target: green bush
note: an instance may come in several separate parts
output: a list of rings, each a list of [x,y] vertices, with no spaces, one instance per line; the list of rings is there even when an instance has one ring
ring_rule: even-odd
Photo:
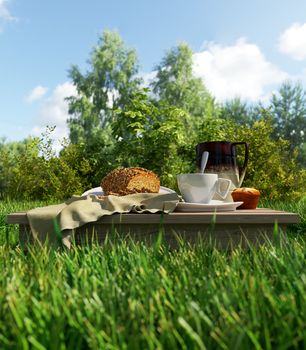
[[[30,143],[34,141],[32,138],[27,138],[22,141],[8,142],[4,139],[0,140],[0,194],[2,198],[7,191],[7,187],[12,177],[12,170],[16,163],[16,159],[19,158],[20,154],[24,152],[25,147]]]
[[[80,143],[76,144],[66,144],[58,156],[52,150],[51,128],[44,134],[42,139],[34,139],[24,144],[20,151],[10,154],[2,148],[2,162],[0,166],[1,181],[5,184],[5,193],[14,198],[49,199],[61,200],[69,197],[73,194],[80,194],[88,188],[98,186],[103,176],[113,169],[120,166],[140,166],[154,171],[160,176],[161,184],[177,190],[176,175],[180,173],[192,172],[196,171],[196,157],[195,148],[197,143],[207,141],[245,141],[249,143],[249,161],[243,186],[258,188],[262,194],[262,198],[276,200],[286,200],[290,198],[299,198],[305,195],[306,183],[306,171],[297,166],[297,153],[289,151],[288,141],[280,139],[275,141],[271,137],[273,130],[269,117],[254,122],[252,126],[238,125],[232,121],[212,116],[203,118],[203,122],[198,130],[191,129],[192,118],[183,110],[163,103],[155,104],[150,100],[145,90],[133,95],[124,108],[117,111],[109,129],[108,141],[97,145]],[[243,157],[238,152],[238,159]]]
[[[264,119],[254,122],[252,126],[246,125],[239,125],[232,121],[212,116],[204,118],[202,124],[196,133],[190,128],[191,118],[187,113],[180,109],[164,104],[157,105],[151,102],[144,92],[134,95],[124,110],[118,111],[116,120],[112,123],[113,135],[117,141],[114,152],[114,166],[142,166],[156,172],[160,175],[162,184],[176,189],[176,174],[186,172],[194,172],[196,168],[196,157],[195,148],[197,143],[208,141],[245,141],[249,143],[249,161],[243,186],[255,187],[260,190],[264,198],[277,200],[300,197],[305,194],[306,182],[306,171],[298,166],[296,153],[290,151],[288,141],[281,139],[277,140],[271,139],[273,130],[271,120],[267,114]],[[238,161],[243,157],[239,152],[243,149],[238,149]]]
[[[82,146],[74,145],[66,145],[60,156],[56,156],[52,148],[52,141],[49,134],[53,129],[49,129],[42,139],[34,139],[26,145],[20,153],[16,154],[11,169],[11,176],[7,184],[6,195],[13,198],[24,199],[40,199],[45,200],[56,199],[61,200],[69,197],[73,194],[81,194],[85,188],[91,187],[91,183],[87,182],[87,175],[91,170],[89,161],[85,159],[82,153]]]
[[[271,136],[273,129],[270,123],[262,120],[254,123],[252,127],[241,126],[232,132],[232,141],[244,140],[249,143],[249,162],[246,177],[244,183],[245,186],[252,186],[258,188],[261,192],[263,197],[276,200],[294,198],[299,198],[306,194],[306,170],[299,167],[297,161],[297,151],[293,152],[289,150],[289,142],[283,139],[273,140]]]
[[[117,117],[113,125],[113,135],[117,141],[114,156],[118,165],[131,166],[140,166],[155,171],[159,176],[163,185],[176,188],[176,174],[184,172],[190,172],[192,160],[186,156],[186,146],[190,141],[191,134],[188,131],[189,115],[181,109],[165,104],[156,105],[150,101],[145,93],[139,91],[130,101],[124,110],[117,111]]]

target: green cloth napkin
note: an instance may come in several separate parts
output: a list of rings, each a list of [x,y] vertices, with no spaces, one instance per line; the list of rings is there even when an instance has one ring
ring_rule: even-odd
[[[106,215],[111,215],[115,213],[127,213],[131,212],[138,213],[142,213],[146,212],[153,213],[161,212],[168,213],[173,211],[179,201],[179,196],[175,193],[159,194],[143,193],[123,196],[107,196],[100,198],[95,195],[79,196],[74,196],[65,202],[57,205],[52,205],[33,209],[27,212],[28,221],[34,238],[42,242],[47,242],[53,246],[57,246],[60,238],[64,245],[70,248],[71,242],[73,235],[73,230],[87,223],[94,222]]]

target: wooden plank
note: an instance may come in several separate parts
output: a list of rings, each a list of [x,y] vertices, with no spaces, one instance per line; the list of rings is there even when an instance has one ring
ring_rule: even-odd
[[[27,212],[16,212],[18,213],[14,213],[7,215],[6,219],[6,223],[9,224],[28,224],[28,219],[26,213]]]
[[[181,241],[193,245],[201,241],[205,243],[209,242],[213,243],[216,247],[222,249],[230,247],[236,247],[239,245],[245,248],[250,245],[255,246],[263,244],[267,239],[273,242],[273,232],[274,224],[258,225],[256,224],[234,225],[223,224],[214,226],[202,224],[203,225],[195,224],[166,224],[162,228],[155,224],[126,224],[122,225],[118,224],[113,225],[109,224],[95,223],[92,224],[87,224],[82,227],[75,230],[74,240],[77,245],[89,244],[93,242],[99,244],[103,244],[106,239],[111,240],[116,240],[118,236],[121,238],[129,237],[136,241],[141,241],[147,244],[151,244],[155,242],[160,230],[163,232],[163,236],[166,242],[172,247],[177,247],[179,244],[177,237],[180,237]],[[285,225],[280,225],[281,235],[281,239],[285,240]]]
[[[171,248],[177,248],[182,241],[190,245],[194,245],[200,242],[213,244],[216,248],[221,249],[234,248],[238,246],[244,248],[261,246],[268,240],[273,242],[273,231],[274,225],[270,224],[262,225],[218,225],[214,227],[210,225],[206,225],[188,224],[184,225],[178,224],[170,224],[162,226],[162,233],[164,240],[168,243]],[[93,223],[87,224],[75,230],[73,242],[77,245],[85,245],[94,243],[99,244],[103,244],[106,240],[114,242],[120,237],[120,239],[132,238],[134,241],[143,242],[149,245],[153,244],[156,240],[161,229],[160,225],[148,224],[150,225],[129,224],[119,225]],[[26,248],[34,243],[34,239],[30,232],[30,227],[27,225],[20,225],[20,232],[19,239],[21,247]],[[285,225],[280,225],[281,240],[285,240]]]
[[[181,242],[186,242],[191,245],[197,244],[200,241],[206,243],[212,243],[217,249],[232,248],[239,246],[243,248],[248,248],[250,244],[255,247],[265,243],[267,239],[273,242],[274,224],[217,224],[205,223],[199,224],[189,223],[185,224],[169,223],[161,226],[159,223],[149,224],[106,223],[101,221],[88,224],[74,230],[74,242],[78,245],[91,244],[94,242],[98,244],[103,244],[106,239],[114,241],[119,237],[124,239],[129,237],[136,241],[140,241],[150,245],[156,241],[159,232],[163,232],[163,237],[170,247],[175,248],[179,246],[178,236]],[[21,247],[25,248],[34,243],[35,239],[31,233],[29,225],[19,224],[19,240]],[[285,234],[286,228],[286,224],[279,224],[280,233],[280,237],[283,242],[286,238]]]
[[[198,212],[194,213],[175,212],[161,216],[161,214],[137,214],[132,213],[124,214],[116,214],[109,216],[105,216],[98,221],[105,224],[114,223],[137,224],[151,224],[158,223],[162,220],[164,224],[172,224],[170,223],[183,224],[210,223],[215,220],[217,224],[235,223],[258,224],[274,223],[276,220],[279,224],[283,223],[290,224],[295,224],[299,222],[299,214],[269,209],[260,208],[255,210],[240,210],[228,212],[218,212],[214,213],[210,212]],[[11,213],[7,217],[7,224],[28,224],[27,212]]]

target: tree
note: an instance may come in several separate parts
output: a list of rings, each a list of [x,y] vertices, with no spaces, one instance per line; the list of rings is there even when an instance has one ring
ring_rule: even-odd
[[[116,32],[105,31],[99,39],[98,45],[94,48],[89,61],[89,70],[83,75],[77,66],[73,65],[69,71],[69,75],[77,90],[77,97],[68,97],[69,107],[69,113],[71,117],[68,121],[70,132],[70,139],[72,143],[77,143],[84,142],[92,150],[97,149],[111,143],[109,123],[113,120],[113,110],[124,106],[132,92],[138,89],[142,79],[137,77],[138,69],[137,59],[135,50],[125,48],[123,41]]]
[[[190,138],[190,134],[186,132],[186,119],[189,115],[183,110],[165,103],[161,103],[157,105],[151,101],[148,94],[148,90],[145,89],[134,94],[127,105],[122,109],[118,110],[116,121],[112,124],[114,137],[117,140],[114,155],[118,165],[133,166],[140,166],[155,171],[160,177],[162,184],[174,188],[176,187],[176,174],[190,171],[190,164],[193,163],[193,159],[188,157],[184,154],[185,145],[194,143]]]
[[[254,109],[251,108],[253,107],[248,106],[246,102],[244,102],[239,98],[234,98],[234,99],[226,101],[221,107],[219,117],[220,115],[220,118],[233,121],[239,125],[246,125],[251,126],[254,122]]]
[[[306,158],[304,152],[306,137],[306,92],[298,82],[294,85],[289,81],[282,84],[277,94],[273,94],[270,106],[273,118],[273,124],[274,130],[273,135],[274,139],[283,138],[290,142],[290,149],[293,151],[296,147],[299,152],[299,160],[306,166]]]
[[[213,99],[205,87],[201,79],[193,76],[192,69],[192,51],[186,43],[182,43],[170,50],[161,61],[161,64],[156,67],[157,72],[156,79],[152,82],[151,86],[159,101],[165,101],[170,105],[183,109],[190,114],[194,125],[197,124],[208,114],[214,113],[215,105]]]

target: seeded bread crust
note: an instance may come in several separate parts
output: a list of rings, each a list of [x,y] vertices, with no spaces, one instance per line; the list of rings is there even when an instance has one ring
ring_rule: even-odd
[[[133,167],[129,168],[119,168],[115,169],[101,180],[101,186],[105,195],[113,195],[122,196],[130,194],[139,193],[158,193],[160,188],[160,181],[158,176],[152,171],[143,168],[137,167]]]

